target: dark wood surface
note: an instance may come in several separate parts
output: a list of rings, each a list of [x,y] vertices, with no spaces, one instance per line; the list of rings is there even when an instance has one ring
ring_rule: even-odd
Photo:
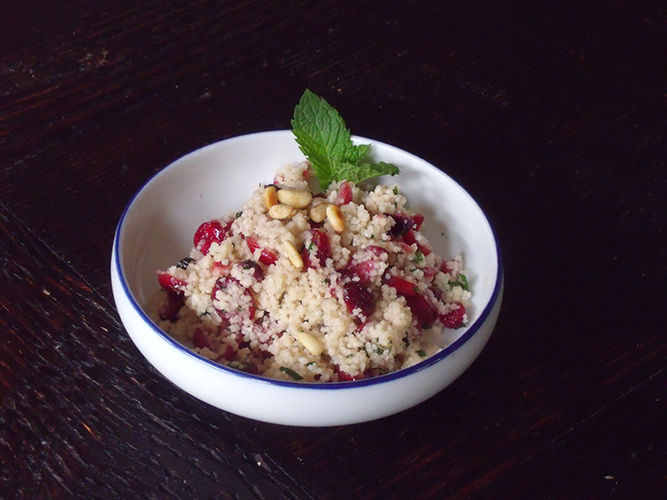
[[[261,498],[326,499],[665,498],[667,494],[667,341],[667,237],[667,11],[663,2],[597,1],[591,2],[391,1],[90,1],[0,1],[0,498]],[[342,112],[353,132],[404,148],[443,168],[477,199],[493,223],[505,259],[506,294],[497,329],[477,362],[453,385],[420,406],[376,422],[337,428],[303,429],[259,423],[216,410],[172,386],[142,358],[121,326],[112,301],[108,268],[113,232],[126,203],[148,178],[179,156],[220,139],[256,131],[288,128],[292,110],[306,87],[323,96]]]

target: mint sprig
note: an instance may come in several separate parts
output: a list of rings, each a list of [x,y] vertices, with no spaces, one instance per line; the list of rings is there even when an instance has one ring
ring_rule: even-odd
[[[352,143],[350,132],[340,114],[322,98],[307,89],[295,109],[291,124],[295,138],[301,150],[311,163],[320,183],[320,187],[325,190],[331,182],[346,180],[357,183],[367,179],[383,175],[396,175],[401,172],[395,165],[383,162],[371,163],[362,161],[366,156],[370,148],[368,144],[356,145]]]

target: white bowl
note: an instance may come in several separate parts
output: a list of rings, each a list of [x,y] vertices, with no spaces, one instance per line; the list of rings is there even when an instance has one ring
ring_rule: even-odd
[[[152,365],[172,382],[195,397],[224,410],[260,421],[301,426],[329,426],[364,422],[393,414],[414,406],[439,392],[464,372],[480,353],[494,328],[501,306],[503,283],[500,255],[492,229],[481,209],[469,194],[448,176],[424,160],[394,147],[355,136],[355,143],[372,143],[371,157],[396,164],[401,170],[401,175],[390,180],[399,183],[412,209],[425,214],[424,232],[440,255],[450,257],[462,254],[472,292],[471,321],[467,327],[456,331],[458,338],[439,353],[415,366],[380,377],[356,381],[322,384],[279,381],[237,371],[204,359],[163,332],[150,320],[144,309],[148,300],[158,289],[156,270],[166,268],[189,253],[194,232],[201,222],[228,214],[243,206],[259,183],[270,181],[279,166],[304,160],[291,131],[272,131],[236,137],[204,147],[176,161],[157,174],[134,196],[120,219],[113,244],[111,271],[113,294],[123,324],[137,347]]]

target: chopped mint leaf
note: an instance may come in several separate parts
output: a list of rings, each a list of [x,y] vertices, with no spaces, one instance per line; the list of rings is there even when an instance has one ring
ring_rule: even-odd
[[[301,376],[296,372],[290,368],[284,366],[280,366],[279,370],[286,374],[290,376],[295,380],[300,381],[298,380],[303,380],[303,377]]]
[[[291,123],[295,138],[301,150],[311,163],[323,190],[327,188],[331,182],[346,180],[357,183],[370,178],[382,175],[395,175],[400,172],[396,166],[384,162],[374,163],[360,162],[368,153],[371,145],[356,145],[352,143],[350,132],[340,114],[325,100],[306,89],[294,111],[294,116]]]
[[[419,249],[417,249],[415,253],[415,258],[413,261],[414,263],[418,263],[423,261],[424,260],[424,256],[422,251]]]
[[[451,286],[458,286],[462,288],[466,291],[469,291],[469,285],[467,279],[467,277],[463,274],[459,274],[456,281],[449,282],[450,287]]]

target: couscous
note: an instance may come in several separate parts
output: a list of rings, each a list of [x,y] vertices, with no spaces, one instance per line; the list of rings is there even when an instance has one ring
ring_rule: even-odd
[[[467,325],[471,295],[460,255],[447,260],[435,254],[420,230],[425,218],[410,211],[398,185],[378,185],[366,190],[348,181],[334,182],[321,194],[311,188],[313,173],[308,162],[280,167],[270,185],[260,185],[244,207],[237,212],[202,224],[196,232],[190,255],[158,275],[161,290],[151,307],[153,319],[163,330],[204,357],[230,367],[270,378],[311,382],[339,382],[377,376],[411,366],[440,351],[449,341],[451,330]]]

